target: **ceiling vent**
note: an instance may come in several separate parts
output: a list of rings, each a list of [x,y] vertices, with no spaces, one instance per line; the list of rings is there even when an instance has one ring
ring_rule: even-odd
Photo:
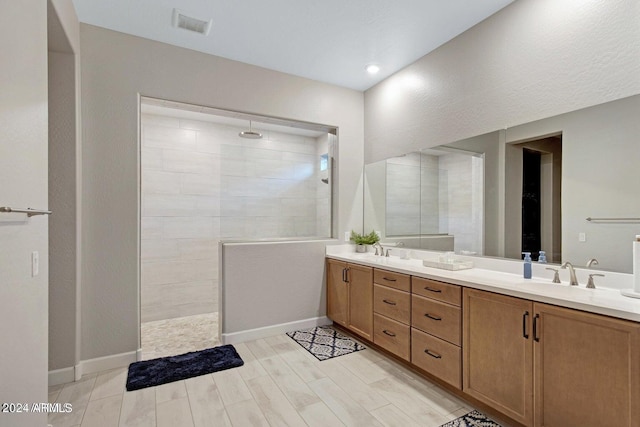
[[[183,12],[177,9],[173,9],[172,24],[175,27],[184,29],[190,31],[205,35],[208,35],[212,25],[212,18],[207,21],[192,17],[187,15]]]

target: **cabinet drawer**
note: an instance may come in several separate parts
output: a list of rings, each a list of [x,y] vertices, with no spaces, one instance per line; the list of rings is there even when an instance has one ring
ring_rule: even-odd
[[[374,313],[374,343],[404,359],[409,361],[410,357],[410,327],[380,315]]]
[[[387,286],[404,291],[409,292],[411,288],[410,283],[410,276],[405,274],[397,273],[385,270],[375,269],[374,272],[374,283],[376,283]]]
[[[409,293],[387,287],[382,285],[374,284],[374,312],[378,313],[405,324],[410,324],[410,319],[411,296]]]
[[[461,287],[459,286],[433,280],[416,277],[412,277],[412,293],[424,296],[458,306],[461,306]]]
[[[411,324],[412,326],[456,345],[461,345],[461,312],[460,308],[416,295],[412,295]]]
[[[412,340],[412,349],[411,362],[415,365],[459,389],[461,389],[461,348],[452,344],[413,328],[411,329]]]

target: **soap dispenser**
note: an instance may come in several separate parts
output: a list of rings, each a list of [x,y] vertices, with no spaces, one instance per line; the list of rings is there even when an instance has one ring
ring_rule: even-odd
[[[539,254],[538,263],[547,263],[547,261],[545,251],[540,251]]]
[[[531,279],[532,275],[532,267],[531,252],[523,252],[524,256],[524,278],[527,279]]]

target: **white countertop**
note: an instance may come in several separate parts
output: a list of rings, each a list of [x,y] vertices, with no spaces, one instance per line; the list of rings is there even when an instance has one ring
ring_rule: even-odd
[[[344,245],[340,247],[328,245],[326,257],[366,265],[373,267],[445,282],[526,299],[633,321],[640,322],[640,299],[622,296],[619,289],[600,287],[596,289],[587,289],[582,280],[580,286],[571,286],[565,281],[559,284],[552,283],[550,277],[536,277],[536,272],[545,271],[541,266],[535,266],[533,279],[525,279],[519,274],[486,268],[488,264],[486,260],[480,262],[485,268],[474,268],[457,271],[452,271],[422,266],[422,259],[402,259],[397,256],[384,257],[376,256],[371,253],[355,253],[352,245]],[[521,266],[522,262],[497,260],[496,265],[506,262]]]

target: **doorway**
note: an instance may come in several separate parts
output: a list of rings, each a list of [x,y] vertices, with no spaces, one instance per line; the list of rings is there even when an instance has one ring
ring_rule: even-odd
[[[507,229],[514,231],[505,236],[505,246],[506,256],[512,258],[522,258],[522,252],[532,252],[532,260],[537,260],[541,251],[545,251],[548,262],[559,263],[562,257],[561,244],[561,215],[562,133],[518,142],[506,145],[506,178],[505,216]]]

